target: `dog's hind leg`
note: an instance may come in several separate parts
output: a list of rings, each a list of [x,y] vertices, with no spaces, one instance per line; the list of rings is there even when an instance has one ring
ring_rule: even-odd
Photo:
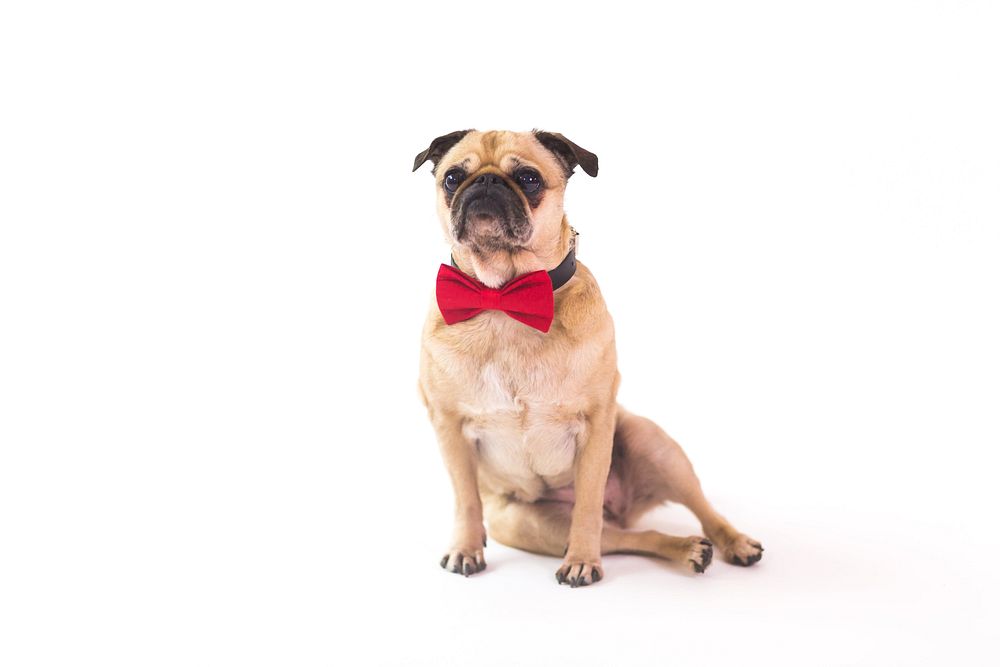
[[[560,557],[564,555],[568,541],[572,509],[572,503],[555,501],[522,502],[506,498],[488,497],[484,503],[490,537],[505,545],[540,554]],[[694,572],[701,573],[710,564],[713,554],[711,543],[699,536],[689,537],[677,537],[651,530],[643,531],[628,531],[605,519],[603,526],[601,544],[601,555],[629,553],[656,557],[675,562]],[[560,582],[575,585],[587,585],[599,580],[604,574],[597,565],[592,571],[560,573],[556,576]]]
[[[759,543],[738,531],[712,507],[705,497],[698,479],[689,460],[679,445],[651,420],[631,414],[619,407],[616,422],[611,474],[620,478],[625,503],[620,515],[625,526],[631,525],[638,517],[649,509],[666,501],[678,502],[689,508],[701,522],[704,531],[726,562],[746,566],[754,564],[761,559],[763,548]]]

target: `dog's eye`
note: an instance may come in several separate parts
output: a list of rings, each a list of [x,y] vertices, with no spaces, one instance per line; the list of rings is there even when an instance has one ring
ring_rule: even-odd
[[[515,174],[517,181],[524,192],[530,194],[537,192],[542,184],[539,174],[533,170],[529,169],[522,169]]]
[[[460,170],[452,170],[447,173],[444,178],[444,186],[447,191],[453,193],[458,187],[464,179],[464,173]]]

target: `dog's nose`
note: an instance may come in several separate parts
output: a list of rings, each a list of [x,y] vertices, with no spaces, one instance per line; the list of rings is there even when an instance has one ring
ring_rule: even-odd
[[[480,175],[473,183],[478,184],[485,186],[493,185],[497,185],[501,184],[501,179],[497,174],[489,173]]]

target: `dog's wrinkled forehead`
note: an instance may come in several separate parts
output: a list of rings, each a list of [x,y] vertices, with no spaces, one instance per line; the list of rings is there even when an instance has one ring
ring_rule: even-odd
[[[441,180],[441,175],[449,167],[460,165],[466,173],[488,167],[507,172],[522,166],[531,167],[538,171],[548,184],[563,183],[570,177],[577,166],[590,176],[598,176],[598,159],[596,155],[574,143],[561,134],[538,130],[527,132],[460,130],[435,138],[428,147],[416,155],[413,165],[413,172],[428,160],[434,165],[432,172]]]
[[[510,174],[523,166],[536,169],[547,183],[553,184],[565,180],[565,169],[553,153],[541,145],[532,133],[518,133],[505,131],[473,132],[468,133],[445,154],[434,171],[439,179],[451,168],[460,167],[469,175],[489,166]]]

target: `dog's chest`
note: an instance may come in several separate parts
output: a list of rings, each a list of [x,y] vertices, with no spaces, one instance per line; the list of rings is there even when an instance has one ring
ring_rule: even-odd
[[[464,393],[459,407],[465,418],[464,433],[478,448],[481,464],[494,477],[505,481],[523,494],[534,495],[546,487],[562,485],[569,482],[578,441],[585,427],[582,408],[566,383],[567,374],[557,361],[543,356],[529,363],[514,351],[499,353],[480,367]]]

